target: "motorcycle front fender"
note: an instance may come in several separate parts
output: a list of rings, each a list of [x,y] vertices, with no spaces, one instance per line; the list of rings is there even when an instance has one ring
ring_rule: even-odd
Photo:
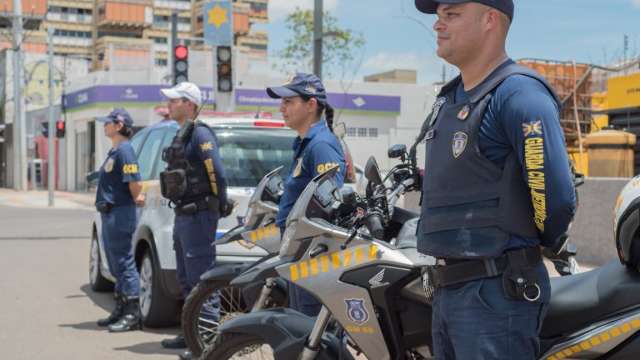
[[[275,360],[285,360],[296,359],[302,351],[315,323],[315,319],[288,308],[275,308],[249,313],[224,322],[218,330],[222,333],[234,333],[251,335],[263,339],[274,351]],[[338,358],[341,345],[339,339],[329,333],[325,333],[323,336],[321,349],[316,359],[326,360]],[[344,360],[352,358],[345,350],[342,355]]]
[[[254,263],[248,262],[244,262],[242,263],[233,263],[221,264],[216,266],[212,269],[202,274],[200,278],[201,281],[213,281],[213,280],[230,282],[234,278],[242,273]]]

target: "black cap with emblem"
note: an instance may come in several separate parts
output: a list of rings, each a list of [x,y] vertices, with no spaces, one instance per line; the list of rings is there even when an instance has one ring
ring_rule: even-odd
[[[424,13],[430,14],[434,14],[437,12],[437,8],[439,4],[460,4],[464,3],[473,2],[480,3],[485,5],[496,9],[506,14],[511,21],[513,19],[514,11],[514,4],[512,0],[415,0],[415,5],[418,10]]]

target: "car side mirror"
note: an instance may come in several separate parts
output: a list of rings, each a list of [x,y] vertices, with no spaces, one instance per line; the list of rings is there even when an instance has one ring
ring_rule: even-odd
[[[391,146],[388,150],[388,157],[392,159],[400,158],[404,158],[404,157],[406,153],[406,145],[402,144],[396,144]]]
[[[375,185],[379,185],[382,184],[382,180],[377,162],[375,159],[375,157],[371,156],[368,160],[365,167],[365,176],[369,181]]]

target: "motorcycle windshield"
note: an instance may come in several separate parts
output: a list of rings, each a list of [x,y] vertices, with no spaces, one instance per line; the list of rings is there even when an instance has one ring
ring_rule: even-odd
[[[283,167],[281,166],[266,174],[257,185],[254,192],[250,198],[248,204],[247,212],[245,216],[244,224],[248,229],[252,229],[256,228],[260,219],[262,214],[267,210],[274,212],[277,212],[278,208],[273,195],[269,196],[265,196],[269,193],[275,192],[282,182],[280,172]]]
[[[297,253],[302,245],[301,241],[314,235],[308,232],[308,227],[302,226],[298,226],[304,219],[319,218],[330,222],[332,216],[334,211],[334,205],[341,200],[340,193],[336,178],[338,168],[335,167],[316,177],[309,183],[300,195],[293,207],[287,218],[286,227],[282,239],[280,251],[280,256],[292,256]]]

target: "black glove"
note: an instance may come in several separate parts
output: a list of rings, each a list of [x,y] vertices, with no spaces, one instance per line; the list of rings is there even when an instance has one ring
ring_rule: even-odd
[[[226,202],[227,203],[221,203],[220,213],[222,218],[229,216],[232,212],[237,203],[233,200],[228,198]]]

